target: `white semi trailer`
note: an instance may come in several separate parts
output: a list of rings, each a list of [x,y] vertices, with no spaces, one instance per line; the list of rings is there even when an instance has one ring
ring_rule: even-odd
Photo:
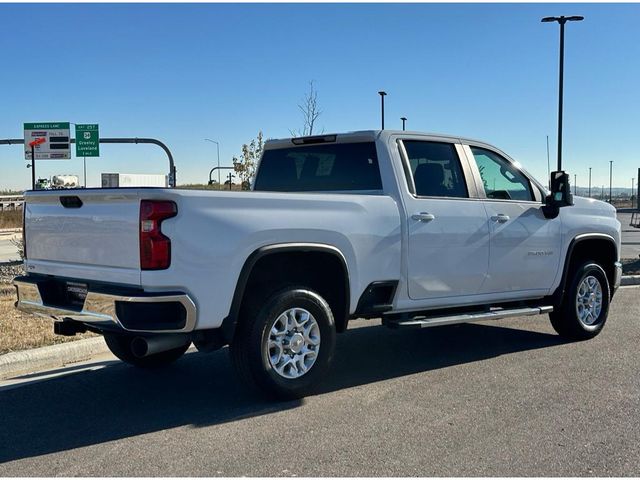
[[[142,187],[168,187],[168,179],[166,175],[162,174],[136,174],[114,173],[102,173],[102,188]]]

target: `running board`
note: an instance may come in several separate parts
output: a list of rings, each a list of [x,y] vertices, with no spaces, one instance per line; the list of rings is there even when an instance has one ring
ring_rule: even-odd
[[[487,320],[493,320],[514,317],[540,315],[549,313],[553,311],[553,306],[543,306],[539,307],[532,307],[509,309],[504,309],[498,308],[487,311],[472,313],[465,313],[446,316],[433,317],[419,316],[404,320],[386,320],[385,324],[391,328],[418,327],[422,328],[426,327],[446,325]]]

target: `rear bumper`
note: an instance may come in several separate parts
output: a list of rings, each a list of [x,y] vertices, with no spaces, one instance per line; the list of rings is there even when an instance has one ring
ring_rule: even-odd
[[[123,288],[89,284],[82,304],[69,305],[61,301],[49,302],[42,299],[52,296],[46,293],[47,282],[51,282],[51,279],[30,275],[15,278],[13,283],[17,290],[16,308],[24,312],[52,318],[56,320],[73,320],[106,330],[120,330],[141,333],[167,333],[190,332],[194,330],[196,322],[196,306],[187,294],[179,292],[170,292],[152,293],[139,290],[127,291]],[[158,313],[167,317],[166,312],[181,317],[174,324],[156,321]]]

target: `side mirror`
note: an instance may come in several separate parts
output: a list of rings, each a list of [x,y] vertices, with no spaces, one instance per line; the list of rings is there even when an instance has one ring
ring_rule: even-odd
[[[545,198],[544,213],[547,218],[555,218],[559,213],[559,208],[573,205],[573,196],[570,190],[569,175],[563,171],[556,171],[551,173],[551,177],[550,181],[551,185],[551,193]]]

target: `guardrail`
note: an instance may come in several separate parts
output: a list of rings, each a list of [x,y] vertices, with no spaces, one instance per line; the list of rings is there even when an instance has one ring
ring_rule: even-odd
[[[6,195],[4,196],[0,196],[0,212],[8,211],[12,211],[22,209],[24,202],[24,195]]]

